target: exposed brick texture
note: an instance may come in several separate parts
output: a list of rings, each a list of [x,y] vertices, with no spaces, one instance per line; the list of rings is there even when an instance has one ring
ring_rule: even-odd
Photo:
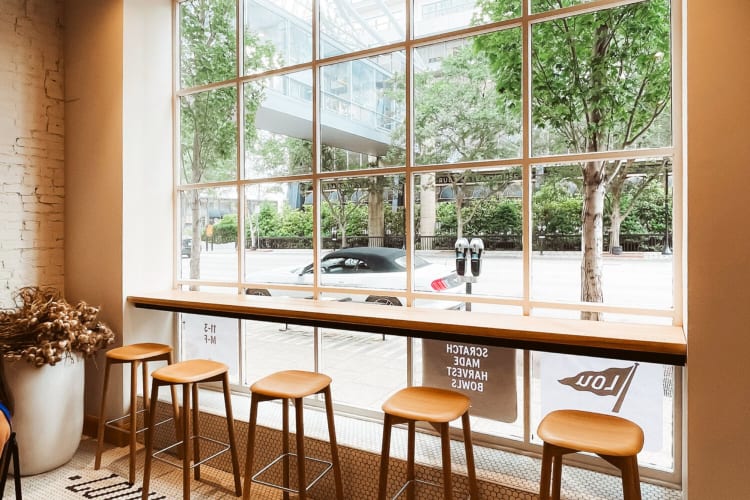
[[[13,292],[21,286],[46,285],[63,288],[64,282],[64,89],[63,78],[63,0],[0,0],[0,307],[11,307]]]

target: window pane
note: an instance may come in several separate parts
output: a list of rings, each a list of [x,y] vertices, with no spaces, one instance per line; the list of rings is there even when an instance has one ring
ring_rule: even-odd
[[[379,2],[355,0],[320,0],[321,22],[321,57],[327,57],[384,45],[405,40],[405,25],[404,2],[400,0],[390,0]]]
[[[359,60],[349,61],[321,68],[321,117],[322,171],[350,170],[403,164],[403,154],[401,148],[392,149],[393,140],[403,142],[405,107],[404,87],[404,52],[396,52]]]
[[[223,88],[180,97],[180,179],[182,183],[192,184],[236,179],[236,148],[237,141],[236,118],[236,92],[234,88]]]
[[[540,300],[601,302],[610,305],[670,309],[673,305],[672,285],[673,261],[670,248],[672,224],[671,163],[669,159],[645,159],[599,162],[585,165],[584,169],[598,168],[609,181],[606,195],[592,186],[588,190],[583,180],[583,171],[580,165],[547,165],[535,167],[532,203],[533,218],[532,297]],[[584,200],[588,191],[592,204],[601,203],[604,207],[603,223],[599,230],[594,229],[587,244],[588,252],[582,251],[582,243],[586,238],[582,217]],[[581,284],[582,265],[590,278]]]
[[[372,333],[325,329],[321,328],[322,342],[322,353],[320,370],[333,378],[334,382],[333,395],[336,403],[349,405],[360,410],[380,411],[383,401],[392,393],[407,385],[406,338]]]
[[[522,297],[522,191],[520,167],[508,167],[503,169],[477,171],[467,170],[424,173],[415,176],[415,230],[418,256],[434,261],[439,257],[447,265],[460,272],[462,267],[456,258],[455,246],[459,238],[466,238],[468,243],[476,238],[483,247],[480,266],[471,269],[471,252],[463,254],[463,277],[454,277],[457,283],[446,283],[450,293],[468,293],[508,297]]]
[[[314,370],[314,344],[313,327],[290,324],[285,324],[256,321],[243,321],[244,331],[244,360],[245,374],[244,385],[250,385],[261,378],[281,370]]]
[[[521,0],[501,0],[497,1],[487,0],[414,0],[414,33],[417,37],[459,29],[490,22],[508,19],[520,16]]]
[[[237,230],[237,196],[235,187],[194,189],[180,192],[181,261],[180,279],[199,279],[215,281],[233,281],[237,279],[237,254],[235,245]]]
[[[671,95],[670,10],[668,0],[654,0],[630,4],[618,8],[543,22],[532,26],[532,85],[533,155],[575,152],[590,152],[671,145]]]
[[[236,12],[234,0],[215,0],[208,2],[200,0],[188,0],[179,3],[180,55],[180,86],[184,88],[222,81],[235,77],[236,73]]]
[[[302,1],[269,2],[265,1],[245,0],[245,33],[244,42],[245,74],[253,74],[259,72],[312,61],[312,42],[311,29],[312,17],[311,2]]]
[[[516,157],[520,154],[521,140],[521,117],[519,104],[521,96],[520,75],[515,75],[499,93],[491,61],[492,54],[498,50],[506,50],[505,45],[500,46],[498,40],[510,43],[516,50],[520,50],[520,30],[513,30],[467,39],[454,40],[415,49],[415,60],[421,64],[415,68],[414,85],[414,147],[416,164],[432,164]]]
[[[245,177],[253,179],[267,177],[312,173],[312,102],[311,71],[304,71],[246,83],[244,88],[245,106]]]
[[[306,204],[306,195],[311,191],[309,182],[296,182],[255,184],[245,187],[246,210],[245,221],[245,279],[253,284],[252,293],[268,295],[311,296],[310,290],[274,290],[263,284],[276,285],[299,285],[311,286],[313,282],[312,267],[313,256],[312,249],[312,233],[313,217],[312,204]]]
[[[367,288],[402,291],[406,289],[407,278],[406,257],[404,246],[404,213],[403,199],[404,180],[403,176],[388,175],[337,179],[333,181],[326,180],[321,182],[321,219],[319,223],[323,248],[337,250],[322,256],[321,283],[325,286]]]

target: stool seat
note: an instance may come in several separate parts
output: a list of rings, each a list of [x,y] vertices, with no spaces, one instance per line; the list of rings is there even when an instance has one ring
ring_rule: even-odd
[[[194,359],[179,362],[160,368],[152,373],[152,377],[166,383],[175,384],[182,384],[199,382],[225,373],[228,369],[227,365],[215,361],[203,359]]]
[[[617,416],[570,409],[552,411],[543,418],[537,429],[538,436],[544,441],[543,448],[540,485],[540,500],[559,500],[561,496],[562,458],[568,453],[587,452],[596,454],[621,470],[624,500],[641,500],[640,484],[637,460],[637,455],[643,447],[644,437],[642,429],[635,423]]]
[[[450,422],[457,419],[469,410],[471,403],[468,397],[458,392],[430,387],[408,387],[395,393],[383,403],[382,408],[384,412],[404,419],[438,423]]]
[[[318,393],[326,387],[330,385],[332,381],[330,377],[324,374],[297,370],[288,370],[274,373],[256,381],[250,388],[251,392],[274,398],[283,399],[295,399],[309,396]]]
[[[123,346],[111,349],[106,352],[106,356],[112,359],[124,361],[139,361],[161,355],[172,353],[172,347],[166,344],[152,343],[139,343]]]
[[[543,419],[538,428],[538,435],[543,441],[560,447],[598,454],[613,456],[628,456],[635,455],[641,451],[644,441],[644,435],[642,430],[637,424],[617,416],[574,410],[561,410],[552,412]]]

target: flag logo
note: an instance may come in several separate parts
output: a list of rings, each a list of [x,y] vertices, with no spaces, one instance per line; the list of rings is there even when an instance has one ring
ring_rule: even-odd
[[[623,403],[639,363],[636,363],[629,367],[618,368],[614,367],[599,371],[585,371],[581,372],[576,375],[558,380],[558,382],[579,391],[583,391],[590,392],[599,396],[616,396],[617,400],[612,410],[613,412],[618,413]]]

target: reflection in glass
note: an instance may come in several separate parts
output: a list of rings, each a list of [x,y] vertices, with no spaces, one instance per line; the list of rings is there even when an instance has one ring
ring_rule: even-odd
[[[229,87],[187,95],[180,98],[180,179],[182,183],[192,184],[236,179],[236,146],[237,142],[236,119],[236,89]]]
[[[403,158],[395,157],[390,150],[393,138],[404,133],[405,97],[403,86],[404,70],[404,52],[395,52],[372,57],[321,67],[321,157],[323,171],[350,170],[403,164]]]
[[[236,53],[235,49],[236,15],[235,0],[216,0],[209,2],[201,0],[188,0],[179,3],[179,19],[180,41],[179,52],[180,87],[185,88],[228,80],[236,76]]]
[[[418,37],[485,24],[491,21],[504,20],[520,16],[521,0],[501,0],[497,1],[477,0],[414,0],[414,35]]]
[[[245,30],[244,41],[245,75],[308,62],[312,60],[312,38],[311,34],[312,12],[312,1],[276,2],[245,0]]]
[[[237,277],[237,255],[234,243],[237,237],[237,193],[235,186],[213,188],[193,189],[180,192],[179,208],[181,256],[180,279],[198,279],[214,281],[234,281]]]
[[[534,155],[589,152],[651,147],[671,146],[671,104],[670,9],[668,0],[652,0],[634,3],[611,9],[538,23],[532,26],[532,118],[534,126],[532,149]]]
[[[246,83],[244,89],[245,107],[245,178],[257,178],[312,173],[312,87],[310,70],[296,73],[279,75],[270,78]]]
[[[416,164],[434,164],[516,157],[520,155],[521,138],[521,124],[520,103],[521,93],[520,76],[503,88],[497,85],[490,62],[495,45],[495,37],[501,37],[514,41],[520,58],[520,30],[514,29],[504,32],[467,39],[454,40],[415,49],[415,60],[421,63],[415,68],[414,85],[414,147]]]
[[[320,0],[321,32],[321,57],[327,57],[369,48],[381,46],[396,42],[403,41],[405,36],[405,25],[404,4],[402,0],[391,0],[380,2],[363,2],[359,0]]]

